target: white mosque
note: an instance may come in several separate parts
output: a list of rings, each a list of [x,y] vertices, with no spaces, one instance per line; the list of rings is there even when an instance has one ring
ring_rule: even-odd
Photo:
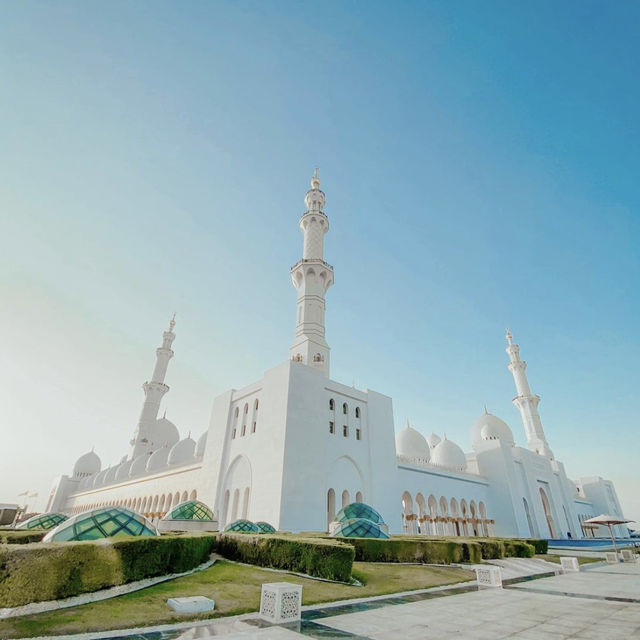
[[[556,460],[545,436],[538,410],[540,397],[531,392],[519,348],[507,330],[508,367],[514,378],[517,394],[513,401],[521,416],[527,446],[518,446],[508,424],[486,411],[471,424],[471,451],[467,453],[454,442],[433,433],[426,438],[409,424],[396,435],[391,398],[380,393],[348,386],[330,379],[330,349],[325,338],[325,294],[334,281],[333,267],[323,260],[323,242],[330,223],[324,211],[325,197],[316,171],[305,198],[306,210],[299,222],[304,237],[302,258],[291,269],[291,279],[297,293],[296,331],[288,360],[265,372],[263,378],[237,390],[232,388],[214,399],[209,428],[195,441],[189,436],[181,440],[177,427],[165,417],[158,417],[163,396],[170,390],[164,381],[173,350],[175,319],[163,334],[151,380],[144,383],[145,401],[128,451],[117,466],[102,468],[98,455],[92,451],[78,458],[71,474],[55,479],[46,508],[71,514],[104,505],[125,505],[155,520],[184,499],[197,498],[213,508],[221,528],[240,518],[269,522],[280,530],[327,530],[338,509],[352,501],[367,502],[382,514],[392,533],[435,535],[486,535],[555,538],[581,538],[595,535],[582,521],[601,513],[623,516],[612,482],[596,477],[569,480],[562,463]],[[618,536],[629,535],[624,527],[618,527]]]

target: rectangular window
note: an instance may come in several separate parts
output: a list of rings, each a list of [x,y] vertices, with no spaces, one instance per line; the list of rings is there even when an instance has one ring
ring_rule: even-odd
[[[256,422],[254,421],[252,425],[252,429],[251,432],[254,433],[255,433],[256,429]]]
[[[335,432],[335,426],[333,421],[330,421],[329,424],[329,430],[330,434],[334,434]]]
[[[356,428],[356,440],[361,440],[361,430],[360,428]]]
[[[343,435],[344,437],[348,437],[348,427],[347,425],[343,425]]]
[[[246,424],[243,424],[241,432],[241,436],[245,436],[246,432]]]

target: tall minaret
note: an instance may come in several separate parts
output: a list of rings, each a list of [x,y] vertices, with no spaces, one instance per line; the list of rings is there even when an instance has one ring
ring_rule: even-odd
[[[306,193],[305,202],[307,209],[300,219],[300,227],[304,235],[302,259],[291,268],[291,279],[298,292],[296,335],[290,350],[291,359],[305,364],[321,371],[329,376],[329,355],[330,349],[325,339],[325,294],[334,281],[333,267],[323,260],[323,238],[329,227],[328,219],[323,211],[325,196],[321,190],[317,167],[311,182],[311,189]]]
[[[156,421],[162,397],[169,391],[169,387],[164,381],[169,361],[175,354],[171,348],[175,335],[173,331],[175,324],[175,313],[169,324],[169,329],[163,333],[163,339],[162,346],[156,349],[156,361],[151,380],[144,383],[143,388],[145,395],[145,399],[134,436],[130,442],[131,448],[129,459],[133,459],[143,454],[148,454],[152,453],[149,447],[149,436]]]
[[[537,407],[540,401],[540,397],[531,393],[526,374],[526,362],[520,359],[519,350],[519,345],[513,343],[513,337],[507,327],[506,337],[508,344],[506,350],[510,359],[508,367],[513,375],[518,395],[513,399],[513,403],[520,412],[526,435],[528,447],[537,453],[553,458],[553,454],[546,440]]]

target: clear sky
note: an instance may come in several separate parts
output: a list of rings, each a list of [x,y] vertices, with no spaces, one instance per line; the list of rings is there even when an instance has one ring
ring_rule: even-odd
[[[244,385],[287,358],[295,321],[295,294],[287,273],[302,253],[298,221],[313,168],[319,165],[331,226],[324,257],[335,267],[336,281],[327,300],[327,337],[332,349],[332,378],[392,396],[397,429],[409,418],[422,433],[443,432],[469,450],[469,427],[485,405],[509,423],[521,445],[524,431],[511,399],[515,393],[505,351],[504,328],[508,324],[521,348],[551,446],[571,477],[602,475],[615,481],[626,515],[640,521],[638,413],[640,338],[639,52],[640,4],[632,2],[306,2],[39,2],[17,0],[0,3],[0,409],[0,501],[14,501],[25,489],[45,497],[53,475],[70,472],[76,458],[94,445],[104,464],[116,463],[127,451],[144,397],[140,385],[150,376],[161,334],[175,310],[178,322],[164,408],[183,434],[204,432],[215,394]]]

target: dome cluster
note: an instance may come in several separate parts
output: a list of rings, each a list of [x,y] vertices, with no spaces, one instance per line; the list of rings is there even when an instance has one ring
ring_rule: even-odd
[[[396,454],[400,461],[416,465],[424,465],[429,464],[456,471],[466,471],[466,456],[460,447],[446,438],[443,440],[433,432],[426,438],[407,423],[406,427],[396,435]]]
[[[79,481],[79,491],[125,481],[131,478],[150,473],[161,471],[167,467],[183,465],[201,460],[204,455],[207,442],[207,432],[203,433],[196,442],[189,436],[181,440],[176,426],[165,417],[156,420],[156,426],[149,439],[152,452],[143,454],[130,461],[125,455],[119,464],[102,469],[100,457],[92,451],[81,456],[75,463],[72,476],[74,480]]]
[[[275,533],[276,529],[271,524],[262,521],[254,523],[245,519],[241,519],[233,522],[225,528],[225,532],[264,534],[262,533]]]

